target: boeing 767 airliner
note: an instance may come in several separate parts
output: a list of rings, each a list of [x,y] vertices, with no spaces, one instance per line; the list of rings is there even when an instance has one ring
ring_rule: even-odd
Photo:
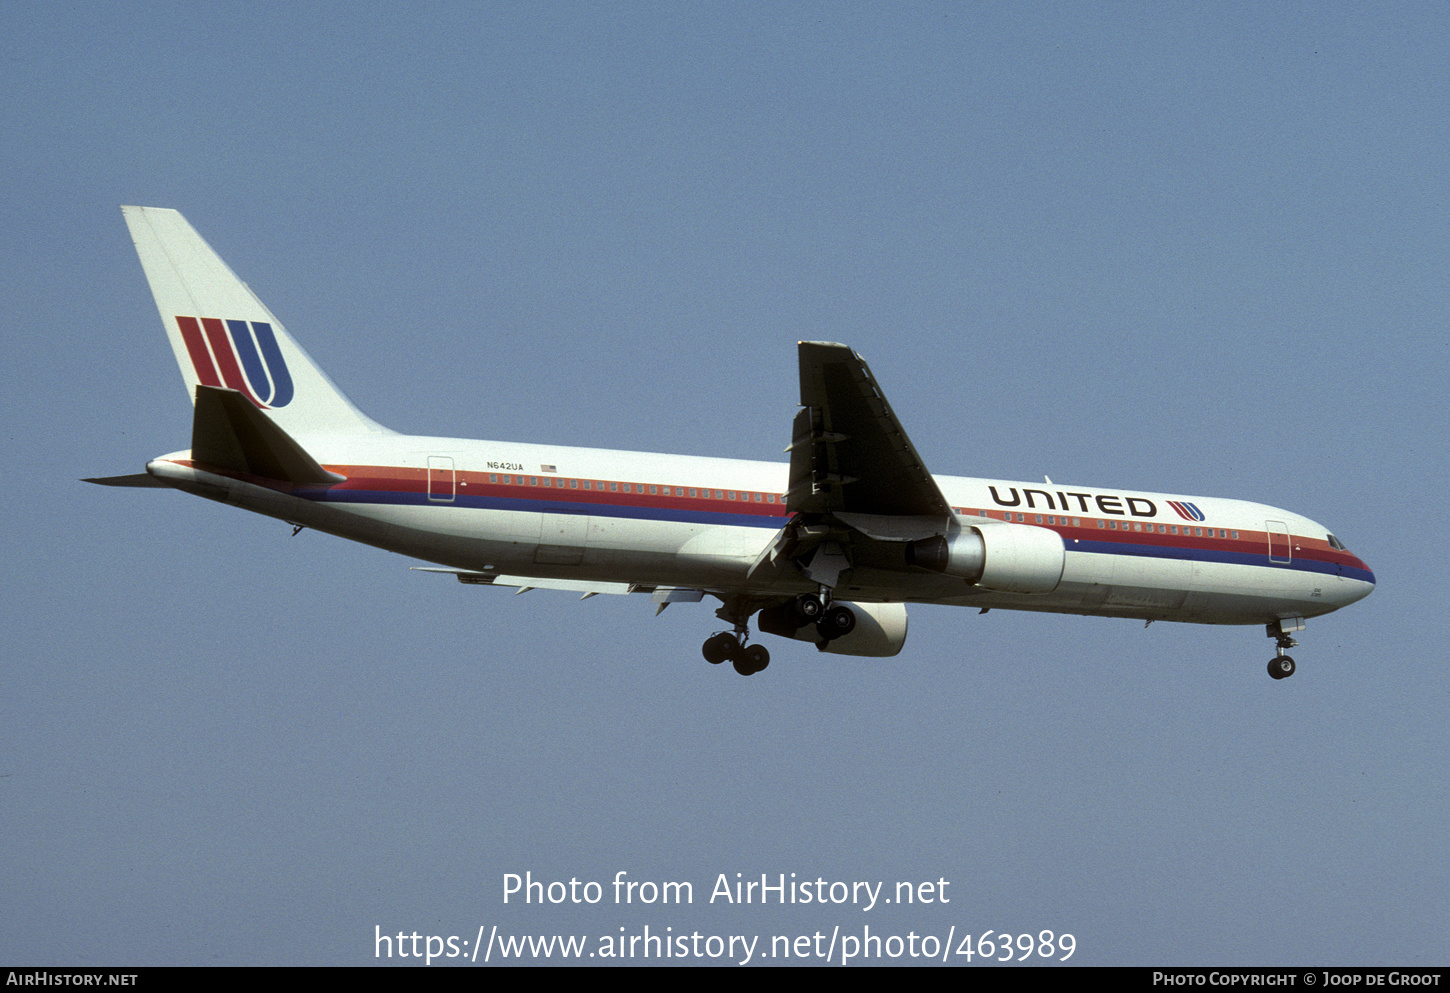
[[[169,487],[434,563],[429,569],[474,585],[647,595],[655,605],[718,599],[717,616],[731,626],[704,641],[703,656],[750,676],[769,665],[768,649],[749,640],[752,615],[761,632],[814,643],[824,653],[895,656],[905,644],[908,602],[1215,624],[1264,625],[1278,647],[1267,668],[1276,680],[1292,675],[1296,664],[1287,653],[1307,620],[1367,597],[1376,581],[1369,568],[1324,527],[1290,511],[1242,501],[1097,487],[936,476],[928,470],[861,357],[842,343],[799,343],[800,397],[790,437],[788,464],[402,435],[371,421],[350,402],[176,210],[126,206],[122,209],[194,406],[191,448],[155,458],[142,474],[88,480],[109,485]]]

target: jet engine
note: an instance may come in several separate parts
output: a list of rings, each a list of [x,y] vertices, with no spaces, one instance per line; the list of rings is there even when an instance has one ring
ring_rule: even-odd
[[[907,563],[918,567],[963,579],[972,584],[995,591],[1019,593],[1049,593],[1059,585],[1065,565],[1064,545],[1059,534],[1046,528],[1003,523],[969,527],[949,537],[938,536],[913,542],[907,548]]]
[[[837,600],[832,602],[833,608],[846,608],[854,615],[855,624],[847,633],[827,639],[822,637],[816,624],[805,619],[796,603],[787,603],[761,610],[757,625],[762,632],[815,643],[820,651],[837,654],[872,657],[889,657],[897,655],[903,647],[907,632],[907,611],[904,603],[847,603]]]

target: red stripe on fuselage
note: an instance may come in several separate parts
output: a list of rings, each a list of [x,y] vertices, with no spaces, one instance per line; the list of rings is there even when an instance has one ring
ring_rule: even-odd
[[[586,490],[557,485],[487,482],[490,474],[459,471],[455,474],[456,495],[552,502],[580,507],[630,507],[776,518],[780,524],[789,516],[784,503],[754,502],[754,491],[736,491],[751,496],[750,500],[637,493],[598,489]],[[1239,538],[1158,533],[1155,523],[1140,531],[1096,527],[1098,518],[1083,518],[1083,525],[1017,524],[1047,528],[1060,534],[1070,552],[1075,541],[1193,551],[1267,555],[1268,532],[1238,528]],[[344,482],[302,489],[427,494],[429,486],[429,470],[419,467],[366,466],[330,464],[323,467],[346,477]],[[1368,572],[1368,566],[1354,554],[1333,548],[1326,540],[1294,534],[1293,559],[1326,563]],[[260,484],[293,493],[293,485],[255,478]],[[967,525],[977,512],[961,508],[957,511]],[[557,484],[572,477],[524,477],[550,480]],[[252,478],[223,469],[220,474],[243,478]],[[714,488],[697,487],[697,492],[714,492]],[[689,489],[669,484],[676,492]],[[212,472],[219,471],[213,467],[197,466]],[[630,482],[631,486],[649,485]]]
[[[455,472],[455,493],[461,497],[481,497],[554,502],[586,508],[592,506],[617,506],[713,512],[783,519],[789,515],[782,499],[777,495],[778,502],[755,501],[754,494],[760,492],[763,498],[768,491],[736,491],[740,496],[750,496],[749,500],[684,495],[687,488],[668,484],[675,493],[666,495],[567,486],[568,481],[583,481],[583,477],[551,476],[524,476],[540,480],[539,484],[490,482],[489,474],[460,471]],[[422,467],[348,466],[327,466],[332,471],[347,477],[346,482],[335,484],[332,489],[405,493],[425,493],[428,489],[428,471]],[[614,484],[622,487],[626,482],[589,479],[596,485]],[[726,491],[723,487],[697,487],[697,492]],[[638,490],[650,485],[631,481],[627,484]],[[518,478],[521,474],[509,473],[509,478]],[[554,485],[541,485],[548,478]]]

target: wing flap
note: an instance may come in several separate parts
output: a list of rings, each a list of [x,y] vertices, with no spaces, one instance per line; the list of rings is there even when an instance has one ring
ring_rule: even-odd
[[[422,566],[413,568],[418,571],[454,575],[460,583],[515,588],[518,594],[535,589],[561,590],[584,593],[584,598],[600,594],[621,595],[633,593],[650,593],[652,602],[663,607],[675,602],[697,602],[703,599],[705,591],[697,588],[658,587],[638,584],[580,579],[562,579],[498,574],[443,567]]]
[[[862,566],[889,571],[908,571],[904,548],[908,542],[949,533],[956,527],[953,512],[862,358],[846,345],[827,342],[799,342],[801,408],[793,421],[786,506],[794,516],[752,566],[748,577],[758,583],[775,583],[791,571],[817,585],[832,589],[845,582],[851,569]]]

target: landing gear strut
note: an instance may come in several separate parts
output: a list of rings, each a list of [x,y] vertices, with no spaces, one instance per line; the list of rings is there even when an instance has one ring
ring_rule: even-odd
[[[1293,658],[1286,654],[1286,650],[1298,646],[1296,640],[1291,636],[1291,632],[1304,630],[1305,624],[1303,618],[1285,618],[1268,623],[1266,627],[1268,636],[1276,639],[1276,656],[1269,661],[1267,669],[1269,675],[1276,680],[1281,680],[1293,675],[1296,670],[1296,664]]]

